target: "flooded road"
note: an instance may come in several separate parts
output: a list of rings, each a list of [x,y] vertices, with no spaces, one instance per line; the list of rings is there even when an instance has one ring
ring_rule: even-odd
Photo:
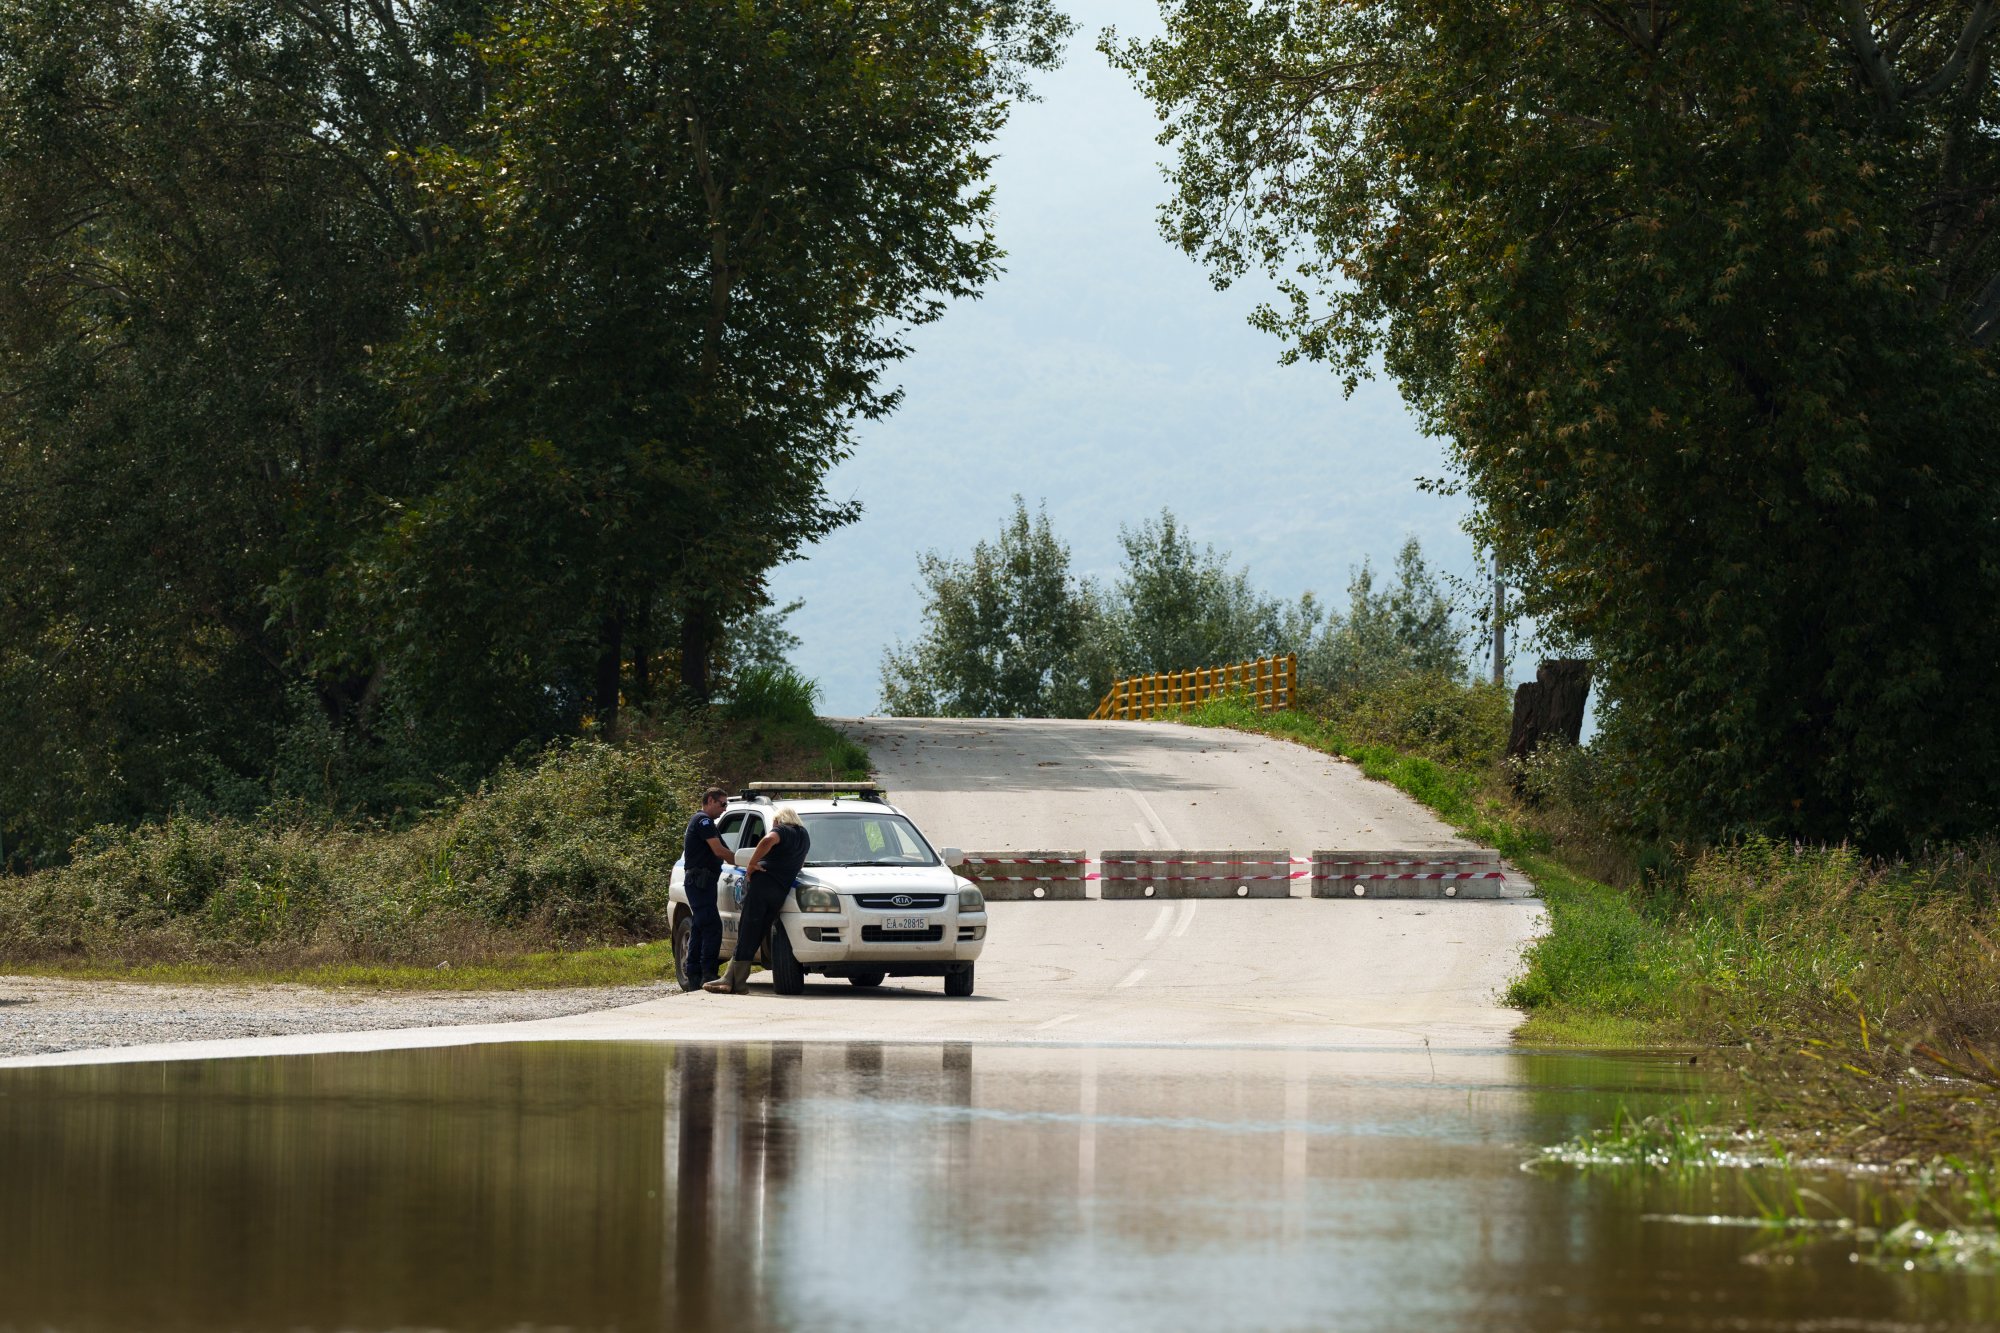
[[[1675,1061],[1503,1051],[1255,1051],[794,1043],[725,1045],[589,1042],[0,1070],[0,1330],[778,1329],[1889,1329],[1990,1327],[2000,1316],[2000,1284],[1991,1279],[1875,1270],[1832,1243],[1776,1253],[1758,1230],[1663,1221],[1663,1215],[1757,1215],[1740,1176],[1665,1178],[1522,1170],[1538,1146],[1686,1100],[1691,1070]]]

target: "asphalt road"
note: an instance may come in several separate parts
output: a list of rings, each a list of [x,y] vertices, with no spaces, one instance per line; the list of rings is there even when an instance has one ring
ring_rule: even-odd
[[[33,1057],[0,1064],[209,1057],[525,1040],[833,1040],[1315,1048],[1481,1048],[1503,1044],[1519,1016],[1497,1000],[1543,918],[1540,903],[1526,896],[1483,901],[1310,900],[1301,881],[1290,899],[996,903],[974,998],[946,999],[937,980],[892,981],[873,994],[815,977],[802,997],[777,997],[760,976],[748,996],[676,995],[608,1011],[525,1022],[178,1043]],[[1346,765],[1286,742],[1163,724],[862,719],[847,725],[871,748],[885,788],[938,842],[977,850],[1133,847],[1424,849],[1465,846],[1422,807]]]
[[[1472,846],[1420,805],[1387,785],[1364,778],[1355,766],[1292,743],[1225,730],[1160,723],[1016,720],[860,719],[842,723],[848,733],[868,746],[891,800],[908,811],[934,841],[971,850],[1046,848],[1290,848],[1301,854],[1317,849],[1440,849]]]

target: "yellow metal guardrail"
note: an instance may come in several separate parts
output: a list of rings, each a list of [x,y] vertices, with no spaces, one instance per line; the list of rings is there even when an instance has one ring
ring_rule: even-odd
[[[1195,704],[1212,697],[1243,694],[1264,712],[1290,707],[1296,697],[1297,666],[1295,654],[1282,657],[1269,657],[1223,666],[1137,676],[1115,681],[1092,713],[1091,719],[1143,719],[1165,710]]]

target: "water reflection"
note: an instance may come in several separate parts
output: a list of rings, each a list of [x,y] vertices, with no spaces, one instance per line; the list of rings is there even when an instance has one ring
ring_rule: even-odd
[[[1540,1176],[1519,1170],[1531,1147],[1687,1093],[1686,1069],[1665,1062],[1499,1054],[1238,1052],[772,1043],[748,1046],[566,1044],[0,1072],[0,1329],[823,1329],[945,1324],[966,1328],[1977,1328],[2000,1312],[1991,1282],[1938,1275],[1885,1275],[1815,1251],[1793,1261],[1744,1263],[1754,1234],[1647,1222],[1647,1213],[1753,1212],[1726,1177],[1673,1181]]]

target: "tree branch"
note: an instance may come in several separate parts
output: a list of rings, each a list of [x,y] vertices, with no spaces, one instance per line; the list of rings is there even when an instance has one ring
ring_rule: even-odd
[[[1847,28],[1850,48],[1865,80],[1874,91],[1881,110],[1886,113],[1894,111],[1900,98],[1898,85],[1887,58],[1875,39],[1872,21],[1867,10],[1866,0],[1839,0],[1839,7]]]
[[[1937,74],[1912,94],[1912,100],[1922,100],[1947,92],[1960,77],[1974,53],[1985,40],[1991,30],[1995,14],[1995,0],[1978,0],[1969,16],[1951,55]]]

